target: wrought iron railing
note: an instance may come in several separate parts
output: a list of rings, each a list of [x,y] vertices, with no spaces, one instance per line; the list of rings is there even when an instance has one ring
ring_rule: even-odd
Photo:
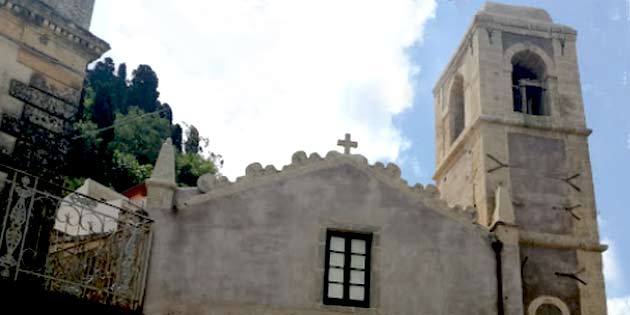
[[[30,174],[0,165],[0,280],[25,282],[45,289],[131,310],[137,310],[141,308],[151,243],[151,220],[142,208],[126,200],[120,200],[104,202],[80,193],[69,191]]]

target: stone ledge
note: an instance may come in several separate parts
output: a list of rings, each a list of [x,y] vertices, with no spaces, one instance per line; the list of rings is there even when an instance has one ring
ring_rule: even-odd
[[[445,157],[440,164],[437,165],[436,170],[432,178],[436,180],[441,177],[446,170],[454,161],[454,159],[458,152],[463,148],[471,134],[480,127],[483,123],[495,124],[499,124],[517,127],[537,129],[547,131],[572,134],[587,137],[592,133],[592,130],[588,128],[581,128],[558,126],[551,126],[549,123],[537,122],[537,119],[543,119],[548,120],[549,117],[545,116],[538,117],[533,116],[526,120],[522,119],[507,118],[498,116],[488,115],[484,115],[482,114],[469,126],[465,128],[456,140],[445,153]]]
[[[608,246],[592,240],[583,239],[568,235],[561,235],[527,231],[520,231],[519,236],[519,244],[520,244],[526,247],[540,247],[556,249],[575,249],[596,252],[603,252],[607,250]]]
[[[4,7],[18,17],[28,22],[44,28],[50,29],[55,35],[80,47],[89,55],[91,60],[94,60],[110,49],[109,44],[99,38],[58,13],[47,5],[41,2],[33,0],[0,0],[0,9]]]

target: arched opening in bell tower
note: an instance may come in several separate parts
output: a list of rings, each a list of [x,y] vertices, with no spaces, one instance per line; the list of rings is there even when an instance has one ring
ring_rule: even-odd
[[[512,79],[513,111],[536,116],[548,115],[548,110],[546,102],[546,70],[544,62],[541,57],[531,51],[527,50],[518,53],[513,56],[511,61],[512,65]]]
[[[465,109],[464,84],[462,76],[458,74],[454,78],[450,93],[449,102],[451,113],[451,121],[450,126],[451,132],[450,143],[453,143],[461,133],[465,126]]]

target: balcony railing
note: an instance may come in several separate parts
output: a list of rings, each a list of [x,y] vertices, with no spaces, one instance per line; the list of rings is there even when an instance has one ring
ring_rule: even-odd
[[[131,310],[138,310],[142,304],[151,240],[152,221],[143,209],[126,200],[106,202],[56,186],[40,178],[0,164],[0,280],[22,282],[39,286],[46,290],[71,295],[84,299]]]

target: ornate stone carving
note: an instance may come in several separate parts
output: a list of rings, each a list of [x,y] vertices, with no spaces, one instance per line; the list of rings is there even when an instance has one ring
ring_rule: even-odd
[[[49,113],[67,120],[73,119],[78,111],[78,108],[62,100],[45,93],[16,80],[12,80],[9,91],[10,95],[26,103],[43,110]]]
[[[23,118],[31,123],[38,125],[47,129],[52,132],[62,135],[69,135],[72,131],[72,126],[61,118],[53,116],[49,114],[44,111],[32,106],[28,105],[24,107]]]
[[[29,83],[30,86],[53,96],[69,104],[78,104],[80,101],[81,91],[73,88],[66,88],[62,89],[58,88],[51,84],[49,85],[41,74],[36,73],[31,76]]]

